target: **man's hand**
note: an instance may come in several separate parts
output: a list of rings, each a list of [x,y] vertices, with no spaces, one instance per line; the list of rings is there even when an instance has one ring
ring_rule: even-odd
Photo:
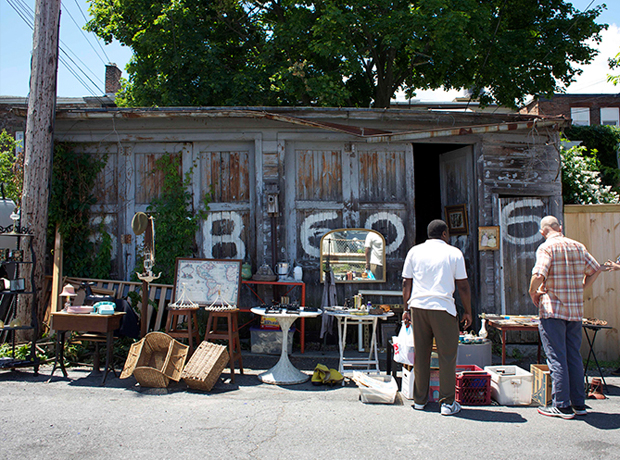
[[[411,317],[409,312],[408,310],[404,312],[402,316],[402,320],[405,326],[405,327],[409,327],[411,324]]]
[[[472,323],[472,317],[471,313],[464,313],[461,318],[461,322],[463,325],[463,329],[466,330]]]

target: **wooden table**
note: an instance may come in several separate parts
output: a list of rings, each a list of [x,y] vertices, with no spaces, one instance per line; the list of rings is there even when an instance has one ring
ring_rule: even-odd
[[[502,352],[502,365],[505,365],[506,357],[506,333],[509,331],[524,331],[535,332],[538,334],[538,323],[531,322],[531,324],[521,323],[516,323],[512,320],[507,318],[508,319],[487,319],[487,326],[497,329],[501,332]],[[538,335],[538,348],[537,363],[540,363],[541,357],[541,346],[540,335]]]
[[[125,313],[123,312],[117,312],[112,315],[88,314],[75,314],[63,312],[51,313],[51,329],[56,330],[57,335],[55,359],[52,371],[50,375],[50,381],[58,365],[62,371],[64,378],[68,376],[64,364],[64,350],[65,336],[66,332],[81,331],[85,332],[105,334],[106,342],[106,362],[101,384],[104,385],[107,375],[110,370],[116,375],[112,362],[113,350],[114,331],[120,327],[121,320]]]

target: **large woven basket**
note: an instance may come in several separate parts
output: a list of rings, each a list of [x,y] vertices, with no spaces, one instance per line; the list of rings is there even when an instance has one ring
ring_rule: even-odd
[[[183,370],[182,377],[189,387],[197,390],[210,391],[216,383],[229,360],[229,356],[226,345],[218,345],[211,342],[203,341],[194,353]]]
[[[120,378],[127,378],[133,375],[141,386],[147,387],[166,388],[171,380],[179,381],[188,352],[189,347],[175,340],[167,334],[159,332],[151,332],[138,342],[132,344]]]

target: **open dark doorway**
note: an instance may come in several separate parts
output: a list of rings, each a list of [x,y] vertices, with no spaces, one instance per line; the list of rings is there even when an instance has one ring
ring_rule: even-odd
[[[463,145],[457,144],[413,144],[414,162],[415,200],[416,226],[415,245],[424,242],[427,238],[427,227],[430,222],[435,219],[442,218],[442,212],[440,178],[440,155],[463,147]]]

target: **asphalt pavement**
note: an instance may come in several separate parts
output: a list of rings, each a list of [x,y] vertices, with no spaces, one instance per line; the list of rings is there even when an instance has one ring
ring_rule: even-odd
[[[133,377],[121,380],[110,374],[104,387],[100,386],[101,376],[86,368],[69,368],[69,378],[63,378],[58,371],[48,384],[51,366],[42,366],[38,376],[30,369],[0,372],[0,459],[198,459],[386,459],[390,458],[427,459],[620,459],[620,377],[607,377],[608,392],[606,400],[588,400],[589,414],[568,420],[545,417],[538,414],[535,406],[467,406],[456,416],[440,416],[438,403],[429,403],[424,411],[413,411],[412,402],[397,395],[395,404],[365,404],[360,401],[358,387],[348,379],[344,386],[315,386],[309,383],[287,386],[263,384],[256,375],[275,364],[278,356],[249,356],[244,355],[245,374],[231,383],[226,371],[210,393],[190,390],[182,381],[161,389],[141,388]],[[337,365],[335,354],[317,354],[310,356],[293,355],[292,362],[310,375],[317,361],[332,367]]]

